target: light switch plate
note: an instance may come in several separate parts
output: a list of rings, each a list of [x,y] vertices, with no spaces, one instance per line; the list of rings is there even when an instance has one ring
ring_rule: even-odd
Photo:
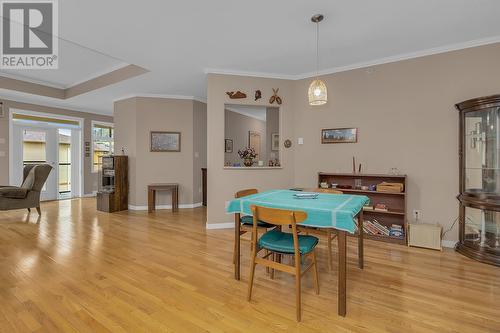
[[[304,139],[302,138],[298,138],[298,143],[299,145],[303,145],[304,143]]]
[[[0,144],[5,144],[6,143],[6,139],[4,138],[0,138]]]
[[[6,152],[4,151],[0,151],[0,157],[5,157],[6,156]]]

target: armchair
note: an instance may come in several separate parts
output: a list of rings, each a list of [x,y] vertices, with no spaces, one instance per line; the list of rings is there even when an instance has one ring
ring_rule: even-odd
[[[41,214],[40,205],[40,193],[52,169],[51,165],[45,164],[38,165],[28,165],[24,167],[23,174],[23,182],[20,187],[10,186],[0,186],[0,210],[8,210],[21,209],[25,208],[31,211],[31,208],[36,208],[38,213]]]

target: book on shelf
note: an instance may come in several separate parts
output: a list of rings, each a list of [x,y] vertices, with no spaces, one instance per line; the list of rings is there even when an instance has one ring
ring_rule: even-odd
[[[381,224],[376,220],[374,219],[372,222],[375,227],[382,234],[388,236],[389,234],[389,228]]]
[[[363,228],[368,234],[377,235],[384,235],[388,236],[389,234],[389,229],[376,221],[376,220],[371,221],[367,220],[365,220],[363,224]]]
[[[382,203],[378,203],[377,205],[376,203],[374,210],[376,211],[380,211],[387,212],[388,210],[387,206],[386,205]]]
[[[404,231],[402,225],[392,224],[390,229],[389,232],[389,236],[399,238],[403,238],[404,236]]]

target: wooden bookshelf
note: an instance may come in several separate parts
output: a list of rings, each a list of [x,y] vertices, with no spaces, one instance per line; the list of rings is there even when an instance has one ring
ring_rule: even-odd
[[[372,207],[379,203],[383,203],[388,207],[388,211],[383,211],[364,209],[364,220],[371,220],[375,219],[382,225],[389,227],[393,224],[401,225],[405,234],[403,238],[394,237],[382,235],[374,235],[365,233],[366,238],[381,241],[405,245],[407,244],[407,237],[406,233],[407,227],[407,212],[406,207],[407,179],[406,175],[363,174],[335,173],[318,172],[318,185],[323,182],[329,183],[330,188],[333,183],[340,185],[353,186],[349,189],[337,188],[345,194],[364,195],[370,198]],[[362,186],[376,185],[383,182],[398,183],[404,184],[404,192],[386,192],[357,189],[354,188],[356,179],[360,179]]]
[[[97,210],[107,212],[114,212],[128,209],[128,193],[129,189],[128,174],[128,156],[121,156],[115,155],[113,156],[101,156],[101,165],[98,176]]]

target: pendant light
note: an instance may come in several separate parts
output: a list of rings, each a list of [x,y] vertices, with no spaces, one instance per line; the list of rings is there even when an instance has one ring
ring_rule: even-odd
[[[314,106],[323,105],[327,103],[327,88],[324,82],[317,78],[312,81],[309,87],[308,91],[309,105]],[[317,14],[311,17],[311,21],[316,23],[316,74],[319,75],[319,24],[325,17],[321,14]]]

